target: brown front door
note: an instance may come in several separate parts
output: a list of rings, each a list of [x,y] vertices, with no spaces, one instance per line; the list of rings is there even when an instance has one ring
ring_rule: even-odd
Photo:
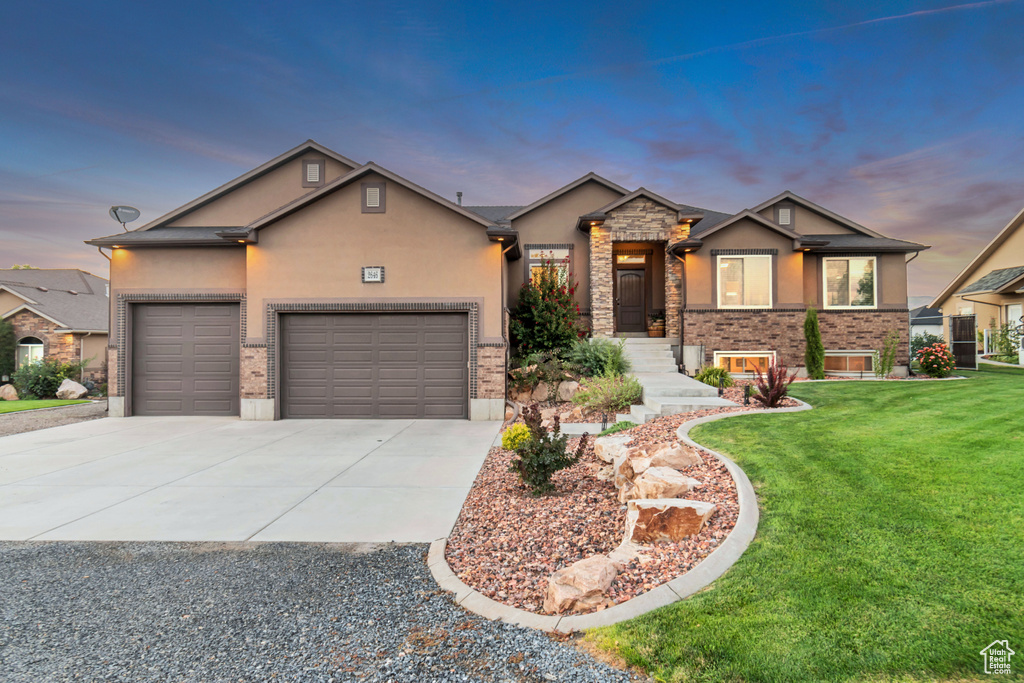
[[[616,329],[620,332],[646,332],[645,279],[645,271],[641,269],[620,269],[616,271],[617,283],[617,294],[615,302],[616,310]]]

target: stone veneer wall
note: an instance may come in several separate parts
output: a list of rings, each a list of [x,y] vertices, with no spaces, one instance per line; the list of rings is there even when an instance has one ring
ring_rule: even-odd
[[[108,396],[115,397],[123,396],[123,392],[118,371],[118,351],[116,346],[107,346],[107,353],[108,383]]]
[[[8,319],[14,328],[16,339],[20,341],[23,337],[37,337],[43,342],[43,352],[46,359],[56,359],[62,362],[76,362],[80,360],[81,342],[83,335],[57,331],[60,325],[27,310],[23,310]],[[103,359],[94,359],[100,363],[100,367],[86,368],[85,378],[97,383],[107,382],[107,369],[103,364]]]
[[[267,352],[266,346],[249,346],[243,345],[240,351],[240,398],[245,399],[268,399]]]
[[[705,363],[713,364],[715,351],[776,351],[778,360],[791,368],[803,367],[805,344],[803,330],[805,311],[795,310],[736,311],[732,310],[696,309],[683,311],[684,345],[705,345]],[[909,360],[909,324],[908,311],[835,311],[819,310],[818,315],[823,344],[827,351],[881,349],[886,332],[896,329],[900,335],[896,364],[906,366]]]
[[[479,346],[477,356],[477,398],[484,399],[505,399],[505,346]]]
[[[686,238],[690,228],[689,224],[679,224],[676,211],[643,197],[638,197],[610,212],[603,225],[591,227],[590,254],[591,310],[593,335],[597,337],[610,337],[614,335],[613,268],[613,242],[660,242],[671,244]],[[665,293],[666,337],[670,339],[678,338],[680,327],[678,310],[682,300],[682,263],[666,254],[665,263]]]

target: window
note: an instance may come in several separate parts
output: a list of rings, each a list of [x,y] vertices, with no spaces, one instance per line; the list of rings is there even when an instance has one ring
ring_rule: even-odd
[[[848,258],[824,258],[824,270],[825,308],[876,308],[876,282],[875,273],[876,261],[875,257],[852,257]]]
[[[386,200],[386,184],[382,182],[368,183],[361,183],[362,205],[362,213],[385,213]]]
[[[642,254],[621,254],[616,256],[616,262],[619,264],[646,264],[646,256]]]
[[[871,351],[826,351],[824,365],[826,373],[835,375],[869,373],[873,373],[873,359]]]
[[[1012,327],[1017,327],[1021,325],[1023,321],[1021,319],[1024,314],[1024,304],[1018,304],[1008,304],[1006,307],[1006,322]]]
[[[771,293],[771,283],[772,257],[768,255],[718,256],[718,304],[720,308],[770,308],[772,304]]]
[[[726,369],[731,374],[754,374],[758,369],[763,373],[767,370],[774,358],[774,352],[714,352],[715,365]]]
[[[16,354],[16,367],[20,368],[25,365],[41,361],[43,357],[44,350],[43,343],[40,339],[33,337],[25,337],[19,341]]]
[[[324,159],[310,159],[308,160],[303,160],[302,179],[302,187],[318,187],[324,185],[325,165]]]
[[[557,269],[560,284],[567,285],[571,266],[571,249],[565,248],[552,248],[532,247],[527,244],[527,252],[528,256],[527,263],[527,276],[531,281],[539,274],[548,261]]]

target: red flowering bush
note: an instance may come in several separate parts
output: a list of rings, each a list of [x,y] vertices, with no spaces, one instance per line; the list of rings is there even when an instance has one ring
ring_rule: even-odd
[[[521,287],[517,304],[511,313],[509,325],[512,343],[520,356],[526,357],[533,353],[552,351],[561,353],[567,351],[575,340],[583,334],[578,326],[579,308],[573,297],[577,284],[573,280],[573,274],[568,271],[568,260],[556,263],[549,259],[539,268],[534,268],[532,279]]]
[[[931,377],[939,378],[949,376],[953,371],[955,367],[955,360],[953,355],[945,343],[936,343],[920,350],[917,355],[917,359],[923,371]]]

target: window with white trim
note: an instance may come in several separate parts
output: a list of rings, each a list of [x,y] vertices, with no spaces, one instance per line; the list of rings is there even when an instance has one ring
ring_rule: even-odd
[[[555,249],[551,248],[534,248],[527,244],[527,274],[530,281],[534,280],[549,263],[558,273],[559,284],[564,285],[568,284],[571,267],[571,250],[564,248]]]
[[[825,351],[824,369],[827,374],[834,375],[858,375],[862,373],[873,373],[873,358],[872,351]]]
[[[775,353],[771,351],[767,352],[751,352],[737,351],[735,352],[714,352],[714,358],[715,366],[725,368],[730,374],[753,375],[758,370],[765,373],[775,358]]]
[[[20,368],[26,365],[41,361],[43,360],[44,348],[42,340],[34,337],[25,337],[18,342],[16,354],[16,367]]]
[[[876,308],[877,295],[876,257],[843,257],[841,258],[823,258],[823,267],[825,308]]]
[[[719,308],[770,308],[772,304],[772,255],[755,255],[725,256],[717,255],[718,303]]]

